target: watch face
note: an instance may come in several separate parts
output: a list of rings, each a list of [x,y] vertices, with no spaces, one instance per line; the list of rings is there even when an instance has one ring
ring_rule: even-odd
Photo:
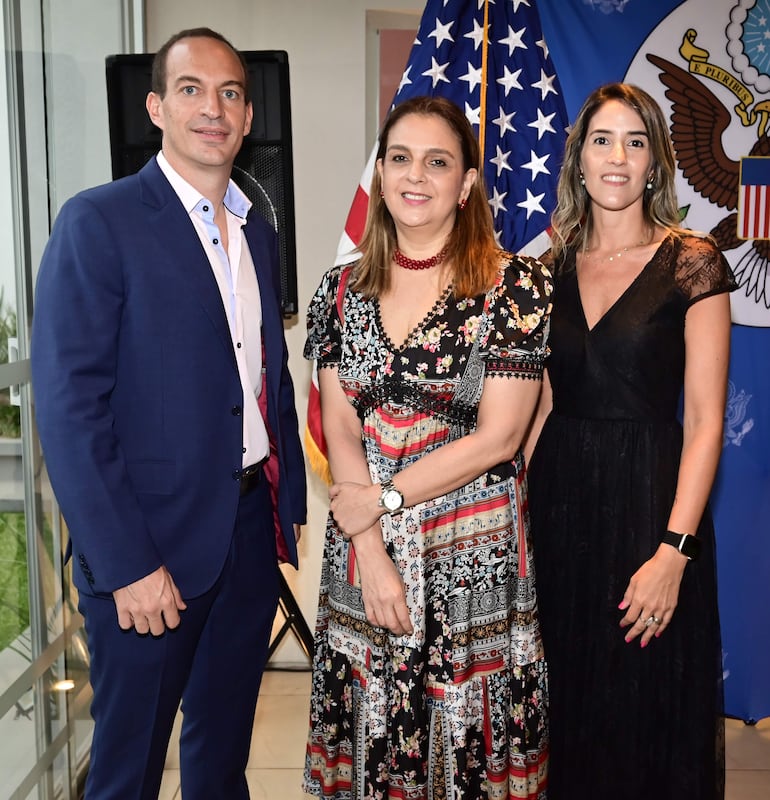
[[[682,543],[681,550],[682,554],[691,559],[694,559],[698,556],[700,548],[700,541],[692,536],[686,536]]]
[[[388,511],[392,512],[400,509],[403,503],[403,496],[396,490],[392,489],[385,492],[382,498],[383,505]]]

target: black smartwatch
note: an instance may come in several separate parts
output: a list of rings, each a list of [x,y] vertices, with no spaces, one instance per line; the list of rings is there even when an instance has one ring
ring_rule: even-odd
[[[696,536],[688,534],[682,534],[670,531],[666,531],[662,539],[662,542],[675,547],[679,552],[690,560],[696,560],[700,552],[701,543]]]
[[[379,506],[385,508],[387,512],[394,514],[398,513],[402,510],[404,503],[404,499],[403,495],[394,485],[391,479],[381,482],[381,495],[378,502]]]

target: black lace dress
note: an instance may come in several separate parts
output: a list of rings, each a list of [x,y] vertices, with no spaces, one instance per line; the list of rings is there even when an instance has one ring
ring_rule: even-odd
[[[686,309],[699,299],[736,288],[728,264],[709,240],[688,235],[666,238],[640,274],[594,327],[588,330],[578,291],[574,252],[569,252],[556,277],[548,366],[554,402],[529,467],[530,503],[540,610],[551,694],[549,800],[714,800],[723,796],[724,770],[720,636],[717,603],[714,532],[708,509],[697,532],[703,548],[699,559],[686,565],[677,608],[668,629],[642,650],[638,639],[626,644],[619,622],[624,613],[617,609],[630,577],[657,549],[673,503],[682,444],[682,430],[677,418],[684,373],[684,329]]]

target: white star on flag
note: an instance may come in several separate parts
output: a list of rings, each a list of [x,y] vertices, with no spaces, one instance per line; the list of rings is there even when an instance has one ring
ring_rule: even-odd
[[[556,93],[556,89],[552,85],[556,77],[555,74],[548,77],[542,69],[540,71],[540,78],[541,79],[531,84],[533,88],[540,88],[543,101],[548,94],[548,93],[552,92]]]
[[[511,121],[515,115],[516,111],[512,111],[510,114],[506,114],[502,106],[499,106],[499,113],[498,117],[491,121],[498,126],[499,131],[498,135],[501,140],[507,131],[515,132],[516,131],[515,127],[511,124]]]
[[[503,169],[511,170],[512,169],[508,163],[508,158],[510,155],[510,151],[503,153],[498,144],[496,147],[496,156],[490,159],[490,163],[494,164],[497,168],[497,176],[499,176]]]
[[[476,69],[469,61],[468,66],[468,72],[464,75],[460,76],[460,80],[465,80],[468,84],[468,89],[470,93],[482,82],[482,71],[480,67]]]
[[[534,211],[545,214],[545,210],[540,202],[545,197],[544,193],[534,196],[528,187],[526,189],[526,199],[516,204],[517,206],[526,209],[528,219]]]
[[[535,121],[528,123],[528,127],[536,128],[538,132],[538,142],[545,133],[557,133],[551,123],[556,113],[552,113],[546,116],[542,112],[540,108],[537,108],[537,118]]]
[[[506,64],[503,69],[503,76],[497,79],[497,82],[504,86],[505,90],[505,96],[507,97],[511,88],[521,89],[523,88],[518,79],[523,69],[519,69],[512,73]]]
[[[503,202],[508,193],[506,192],[500,193],[495,185],[492,190],[492,196],[489,200],[489,203],[492,209],[494,218],[495,217],[496,219],[500,211],[507,211],[507,209]]]
[[[480,107],[472,108],[466,101],[465,106],[465,115],[469,122],[473,125],[478,126],[480,123]]]
[[[527,49],[527,45],[523,43],[522,38],[526,31],[526,27],[518,31],[514,31],[512,27],[508,26],[508,36],[499,40],[499,44],[504,44],[508,46],[508,55],[511,56],[517,47]]]
[[[410,65],[403,74],[397,91],[401,91],[405,87],[413,82],[409,79],[409,73],[411,69]]]
[[[436,18],[436,28],[428,35],[436,40],[436,48],[439,48],[442,43],[446,40],[453,42],[454,40],[449,32],[450,29],[454,23],[454,21],[450,21],[444,25]]]
[[[538,157],[534,151],[530,151],[530,160],[522,164],[522,167],[531,171],[531,180],[534,180],[538,174],[550,174],[549,170],[545,167],[545,163],[550,157],[551,153],[546,153],[543,157]]]
[[[477,19],[473,19],[473,30],[470,32],[465,34],[465,37],[473,40],[474,44],[474,50],[478,50],[483,40],[484,34],[484,28]]]
[[[432,80],[432,88],[436,88],[437,84],[442,81],[448,83],[450,82],[444,73],[449,66],[449,62],[439,65],[435,58],[431,58],[431,67],[422,73],[423,76],[429,76]]]

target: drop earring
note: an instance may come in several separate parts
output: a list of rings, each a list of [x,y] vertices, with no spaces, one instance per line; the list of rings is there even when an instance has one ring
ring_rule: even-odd
[[[462,198],[458,203],[458,209],[462,211],[466,207],[467,201],[464,197],[463,200]]]
[[[581,186],[585,186],[585,179],[583,174],[582,171],[579,174],[579,181],[581,185]]]
[[[648,180],[646,184],[646,189],[650,191],[653,187],[653,176],[652,175],[648,177]]]

